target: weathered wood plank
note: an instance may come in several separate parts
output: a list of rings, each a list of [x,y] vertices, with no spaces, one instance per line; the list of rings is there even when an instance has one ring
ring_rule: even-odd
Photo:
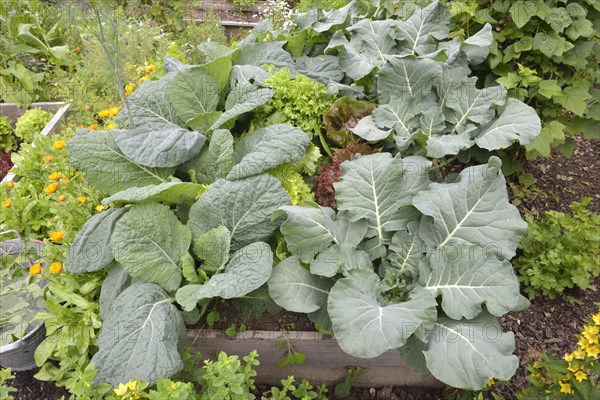
[[[257,350],[261,365],[257,367],[257,383],[276,384],[289,375],[294,375],[298,380],[307,379],[316,384],[324,383],[330,385],[341,381],[347,376],[349,366],[361,367],[363,371],[354,382],[358,386],[420,386],[437,387],[443,385],[429,374],[416,374],[405,366],[397,351],[389,351],[378,357],[371,359],[360,359],[344,354],[333,337],[315,332],[305,332],[293,331],[285,333],[278,331],[250,331],[239,333],[234,337],[227,337],[222,331],[212,330],[188,330],[188,342],[195,351],[201,352],[204,357],[213,358],[220,351],[224,351],[228,354],[242,356],[253,350]],[[306,354],[304,365],[292,365],[280,368],[275,364],[286,357],[287,346],[277,347],[279,339],[287,339],[294,349]]]

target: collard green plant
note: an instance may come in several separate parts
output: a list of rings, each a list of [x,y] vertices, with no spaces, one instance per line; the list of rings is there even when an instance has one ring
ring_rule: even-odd
[[[131,114],[121,113],[122,128],[109,131],[80,130],[68,145],[72,163],[84,172],[91,184],[110,195],[102,203],[109,208],[88,221],[72,248],[64,268],[73,273],[109,270],[101,296],[104,325],[93,360],[99,369],[96,380],[112,384],[137,379],[153,383],[182,369],[179,351],[185,338],[184,321],[197,320],[212,299],[222,298],[257,305],[255,310],[274,309],[265,305],[265,282],[272,297],[284,307],[305,313],[322,328],[334,332],[343,350],[358,357],[374,357],[390,349],[411,350],[406,362],[418,369],[426,365],[439,379],[459,387],[479,388],[493,376],[508,380],[517,366],[512,333],[502,334],[494,317],[523,306],[517,281],[509,265],[526,225],[508,201],[499,158],[491,158],[489,164],[465,169],[456,183],[429,182],[430,161],[420,155],[440,158],[478,146],[491,151],[532,140],[539,131],[539,119],[525,103],[506,99],[502,87],[477,87],[468,65],[483,62],[491,39],[489,26],[463,43],[459,39],[448,40],[449,13],[437,2],[404,20],[395,17],[380,21],[380,6],[351,3],[340,10],[310,12],[296,20],[297,30],[284,33],[263,22],[233,50],[213,43],[201,47],[210,61],[202,65],[186,65],[174,59],[165,59],[163,78],[146,82],[128,98]],[[345,101],[363,110],[331,110],[347,121],[339,126],[351,143],[373,141],[376,152],[340,164],[340,180],[333,179],[337,211],[312,204],[302,175],[315,175],[321,152],[339,145],[323,131],[321,115],[312,115],[307,122],[292,114],[279,121],[268,108],[281,99],[268,79],[277,74],[317,91],[302,94],[304,102],[337,96],[366,97],[365,102]],[[436,340],[465,328],[478,335],[473,342]],[[463,369],[445,368],[458,353],[469,358]],[[274,268],[274,247],[279,258],[287,251],[293,254]],[[494,343],[481,336],[493,327],[499,333]]]
[[[488,164],[464,169],[456,183],[431,183],[426,172],[430,165],[423,157],[401,158],[382,153],[357,157],[342,164],[342,177],[335,185],[338,211],[323,207],[284,206],[279,209],[274,218],[286,217],[280,228],[293,255],[276,266],[268,284],[271,296],[281,306],[291,311],[304,312],[313,317],[321,310],[325,314],[342,350],[356,357],[371,358],[393,349],[400,349],[408,365],[418,370],[428,370],[441,381],[456,387],[476,389],[485,386],[491,377],[509,379],[518,366],[512,333],[502,333],[495,317],[523,307],[527,302],[519,293],[519,284],[508,260],[513,257],[526,225],[516,208],[509,203],[500,160],[493,156]],[[457,358],[464,361],[460,366],[453,364]],[[489,336],[490,328],[494,333],[494,341]]]

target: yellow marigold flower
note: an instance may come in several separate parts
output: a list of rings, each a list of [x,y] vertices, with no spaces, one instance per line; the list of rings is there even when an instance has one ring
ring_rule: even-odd
[[[86,202],[86,198],[84,197],[78,197],[77,200],[78,201],[81,203],[85,203]]]
[[[575,378],[578,382],[582,382],[582,381],[587,379],[587,374],[585,371],[581,370],[575,373]]]
[[[106,207],[104,205],[100,204],[101,205],[96,206],[96,211],[100,212],[104,210]]]
[[[145,70],[146,74],[149,74],[153,72],[155,68],[156,67],[152,64],[151,64],[147,66],[146,65]]]
[[[600,312],[591,317],[593,321],[596,326],[600,326]]]
[[[125,86],[125,91],[128,92],[132,92],[136,89],[135,88],[133,85],[129,84]]]
[[[105,110],[101,110],[98,114],[101,118],[107,118],[111,116],[111,111],[108,109],[103,109]]]
[[[600,354],[600,347],[596,346],[591,346],[586,349],[586,353],[588,357],[597,358]]]
[[[147,75],[145,76],[144,76],[140,78],[140,82],[142,82],[142,83],[148,80],[149,80],[150,77]]]
[[[48,163],[52,161],[54,157],[52,156],[54,155],[47,155],[43,157],[43,161],[46,163]]]
[[[570,394],[574,394],[574,392],[569,383],[565,383],[559,380],[558,382],[561,388],[560,391],[561,393]]]
[[[54,231],[50,232],[49,236],[52,241],[61,241],[64,237],[65,234],[64,231]]]
[[[10,208],[12,204],[11,200],[9,199],[7,199],[2,202],[2,207],[5,208]]]
[[[117,128],[117,126],[113,124],[109,124],[104,128],[107,130],[112,130]]]
[[[14,183],[12,182],[8,182],[7,184],[7,188],[10,189],[12,189],[14,187]]]
[[[44,192],[47,194],[51,194],[56,192],[58,184],[55,182],[54,182],[50,184],[44,189]]]
[[[64,195],[61,195],[58,197],[59,201],[63,201],[67,199],[67,196],[63,194]]]
[[[572,362],[574,356],[573,353],[565,353],[563,357],[563,359],[570,363],[571,362]]]
[[[120,110],[120,107],[116,106],[117,107],[112,107],[110,110],[111,117],[112,116],[114,116],[118,114]]]
[[[41,273],[42,269],[41,263],[34,263],[29,269],[29,274],[33,275],[37,275]]]
[[[56,149],[63,149],[65,146],[65,142],[63,140],[59,140],[53,143],[53,147]]]
[[[586,358],[586,353],[585,351],[581,349],[577,349],[577,350],[573,352],[573,354],[576,359],[583,360]]]
[[[97,124],[91,124],[93,125],[89,125],[88,128],[88,129],[93,130],[97,130],[98,126]]]
[[[62,270],[62,263],[60,262],[53,262],[50,267],[50,272],[53,274],[59,274]]]
[[[60,172],[54,172],[56,173],[52,173],[49,177],[49,180],[57,181],[62,178],[62,173]]]

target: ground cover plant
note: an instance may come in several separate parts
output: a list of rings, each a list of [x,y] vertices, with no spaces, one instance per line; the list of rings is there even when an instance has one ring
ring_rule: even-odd
[[[274,300],[287,309],[304,312],[322,328],[332,330],[344,352],[360,357],[371,358],[391,349],[400,349],[408,364],[456,387],[480,388],[494,376],[507,380],[518,366],[512,333],[502,333],[494,317],[526,306],[510,263],[526,225],[508,198],[499,158],[492,156],[486,164],[465,168],[458,177],[435,183],[431,159],[460,154],[475,148],[490,152],[534,140],[541,127],[534,109],[508,96],[501,86],[482,87],[469,69],[485,60],[492,38],[489,24],[467,40],[449,39],[450,13],[437,2],[402,19],[397,16],[385,18],[382,7],[353,3],[331,12],[313,10],[295,18],[295,29],[287,33],[264,22],[233,49],[210,43],[201,47],[210,61],[202,65],[188,65],[169,57],[163,63],[165,76],[144,82],[127,100],[119,115],[119,127],[108,131],[80,129],[67,145],[70,159],[96,189],[108,195],[102,202],[105,209],[87,221],[71,246],[64,265],[70,273],[108,272],[100,294],[100,314],[104,322],[93,361],[98,371],[95,381],[117,385],[125,380],[139,379],[153,384],[180,371],[184,364],[179,353],[185,337],[185,323],[195,323],[213,299],[249,299],[267,286]],[[352,160],[340,163],[339,181],[332,180],[337,210],[310,203],[310,195],[292,204],[299,195],[297,177],[308,180],[322,167],[321,154],[331,154],[352,143],[362,143],[374,151],[354,152]],[[311,115],[307,106],[289,109],[278,89],[309,84],[315,93],[298,101],[324,98],[331,102],[323,129],[323,115]],[[468,330],[476,336],[471,343],[455,333]],[[458,368],[445,368],[457,357],[467,360]],[[491,329],[496,341],[485,340]],[[274,250],[284,261],[275,262]]]

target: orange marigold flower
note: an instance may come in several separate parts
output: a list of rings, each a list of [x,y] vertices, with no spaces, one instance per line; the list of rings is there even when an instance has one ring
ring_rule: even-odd
[[[84,197],[78,197],[77,199],[80,203],[84,203],[86,202],[86,198]]]
[[[42,269],[41,263],[34,263],[29,269],[29,274],[33,275],[37,275],[41,273]]]
[[[46,163],[48,163],[52,161],[54,157],[52,156],[54,155],[47,155],[43,157],[43,161]]]
[[[148,80],[149,80],[150,77],[147,75],[145,76],[144,76],[140,78],[140,82],[142,82],[142,83]]]
[[[50,267],[50,272],[53,274],[59,274],[62,270],[62,263],[58,262],[53,262]]]
[[[11,189],[14,187],[14,183],[12,182],[8,182],[7,185],[8,188]]]
[[[56,192],[58,184],[55,182],[54,182],[50,184],[44,189],[44,192],[47,194],[51,194]]]
[[[93,130],[97,130],[98,126],[97,124],[91,124],[93,125],[89,125],[88,128],[88,129]]]
[[[153,72],[155,67],[153,64],[151,64],[147,66],[146,65],[145,70],[146,74],[149,74]]]
[[[61,195],[57,198],[61,201],[63,201],[67,199],[67,196],[63,194],[64,195]]]
[[[56,173],[52,173],[49,177],[49,180],[57,181],[62,178],[62,173],[60,172],[54,172]]]
[[[49,236],[52,241],[60,241],[64,238],[65,232],[63,231],[54,231],[50,232]]]
[[[12,204],[11,200],[9,199],[7,199],[2,202],[2,207],[5,208],[10,208]]]
[[[63,140],[59,140],[53,143],[53,147],[56,149],[63,149],[65,146],[65,142]]]
[[[64,181],[62,182],[66,184],[69,183],[69,179],[67,178],[65,178],[61,181]]]

